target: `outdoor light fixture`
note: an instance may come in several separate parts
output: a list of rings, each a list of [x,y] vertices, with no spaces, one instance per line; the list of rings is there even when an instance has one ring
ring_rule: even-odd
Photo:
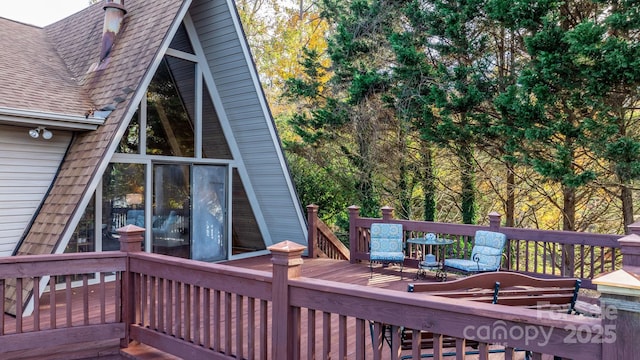
[[[42,138],[46,140],[50,140],[53,136],[52,132],[43,127],[37,127],[39,128],[31,129],[29,131],[29,136],[35,139],[39,137],[41,133],[42,134]]]

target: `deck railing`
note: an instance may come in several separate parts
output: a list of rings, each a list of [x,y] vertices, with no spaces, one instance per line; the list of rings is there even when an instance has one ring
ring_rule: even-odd
[[[393,218],[393,209],[388,207],[382,208],[383,218],[360,218],[358,206],[350,206],[350,241],[351,263],[369,259],[369,229],[373,222],[390,222],[402,224],[405,232],[405,238],[420,237],[427,233],[434,233],[439,236],[455,240],[455,243],[447,247],[448,257],[463,258],[469,259],[474,241],[474,235],[477,230],[488,230],[501,232],[507,235],[508,242],[502,268],[527,274],[548,277],[577,277],[582,279],[584,288],[593,288],[591,280],[599,274],[620,269],[622,262],[618,241],[623,235],[513,228],[500,226],[500,215],[496,213],[489,214],[489,226],[404,220]],[[405,266],[417,267],[418,255],[409,247]],[[631,226],[632,231],[638,227]]]
[[[308,245],[309,243],[308,253],[309,257],[324,257],[339,260],[350,260],[350,251],[335,235],[331,230],[318,216],[318,205],[307,205],[308,221]]]
[[[60,293],[51,283],[52,294],[44,295],[55,305],[49,310],[52,320],[57,318],[55,309],[65,309],[65,314],[73,314],[70,326],[51,320],[46,327],[37,319],[42,313],[39,309],[30,317],[16,317],[16,330],[10,331],[4,322],[0,336],[0,358],[21,358],[19,353],[36,345],[40,348],[118,338],[125,347],[132,339],[185,359],[352,359],[399,359],[407,355],[414,359],[433,351],[436,358],[449,351],[464,351],[465,339],[476,341],[480,359],[487,358],[490,351],[502,350],[505,359],[511,359],[515,351],[529,351],[536,360],[545,354],[574,359],[633,359],[640,347],[633,339],[638,329],[638,296],[632,288],[624,292],[624,300],[613,297],[604,299],[605,304],[613,304],[622,310],[617,313],[603,311],[603,318],[594,318],[435,297],[301,277],[303,245],[287,241],[271,246],[273,269],[270,273],[139,252],[143,229],[129,225],[121,234],[122,252],[18,257],[0,259],[0,279],[34,278],[36,283],[45,276],[99,273],[98,289],[114,288],[111,296],[107,289],[97,299],[115,296],[114,311],[98,311],[95,320],[87,314],[105,302],[89,303],[89,277],[81,276],[82,286],[72,291],[82,294],[78,310],[67,287]],[[409,351],[400,349],[401,329],[432,332],[435,340],[434,350],[422,350],[416,345]],[[633,235],[623,246],[626,266],[632,271],[640,264],[640,237]],[[457,349],[444,349],[442,343],[444,336],[456,338]],[[105,275],[116,274],[113,284],[105,282]],[[383,339],[385,335],[391,335],[390,348]],[[24,326],[27,321],[38,325]],[[37,289],[34,298],[41,294]]]
[[[125,336],[125,326],[121,317],[122,310],[120,301],[122,292],[120,278],[121,274],[126,270],[127,254],[119,252],[107,252],[103,253],[86,253],[5,257],[0,260],[0,297],[5,300],[0,303],[1,315],[10,310],[15,316],[0,316],[0,359],[27,358],[44,358],[53,353],[63,353],[64,349],[72,349],[81,354],[84,349],[72,347],[79,343],[89,343],[98,350],[102,346],[118,346],[119,340]],[[30,305],[28,310],[22,301],[11,301],[17,297],[11,296],[10,292],[21,293]],[[90,289],[98,292],[98,297],[90,293]],[[117,301],[107,301],[108,297]],[[44,349],[49,351],[37,352]]]

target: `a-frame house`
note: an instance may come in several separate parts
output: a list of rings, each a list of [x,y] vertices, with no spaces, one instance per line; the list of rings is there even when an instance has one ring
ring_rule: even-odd
[[[265,253],[268,246],[286,239],[307,245],[305,220],[235,7],[233,0],[106,0],[42,29],[0,18],[0,134],[0,255],[40,254],[118,249],[116,228],[131,224],[146,228],[144,246],[147,251],[206,261],[218,261]]]

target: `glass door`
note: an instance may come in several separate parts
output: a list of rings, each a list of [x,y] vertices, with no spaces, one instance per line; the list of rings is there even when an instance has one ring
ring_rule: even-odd
[[[192,171],[193,185],[192,183],[193,215],[191,258],[196,260],[209,261],[217,261],[227,259],[227,253],[226,218],[227,210],[226,187],[227,171],[225,166],[194,165]]]
[[[174,164],[155,164],[154,169],[154,181],[153,190],[154,194],[152,226],[152,252],[162,254],[185,258],[189,258],[190,252],[190,233],[189,229],[190,219],[190,166]]]

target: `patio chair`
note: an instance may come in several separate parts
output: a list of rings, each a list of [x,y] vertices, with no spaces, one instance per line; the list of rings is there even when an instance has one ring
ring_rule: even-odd
[[[373,269],[373,263],[376,262],[384,264],[397,263],[401,264],[401,280],[403,276],[403,266],[405,257],[403,239],[403,229],[401,224],[373,223],[371,225],[370,248],[370,277],[372,277]]]
[[[499,271],[506,242],[506,235],[502,233],[482,230],[477,230],[475,236],[475,243],[472,249],[471,259],[446,259],[444,263],[445,268],[453,269],[465,273],[475,273],[495,271]]]

